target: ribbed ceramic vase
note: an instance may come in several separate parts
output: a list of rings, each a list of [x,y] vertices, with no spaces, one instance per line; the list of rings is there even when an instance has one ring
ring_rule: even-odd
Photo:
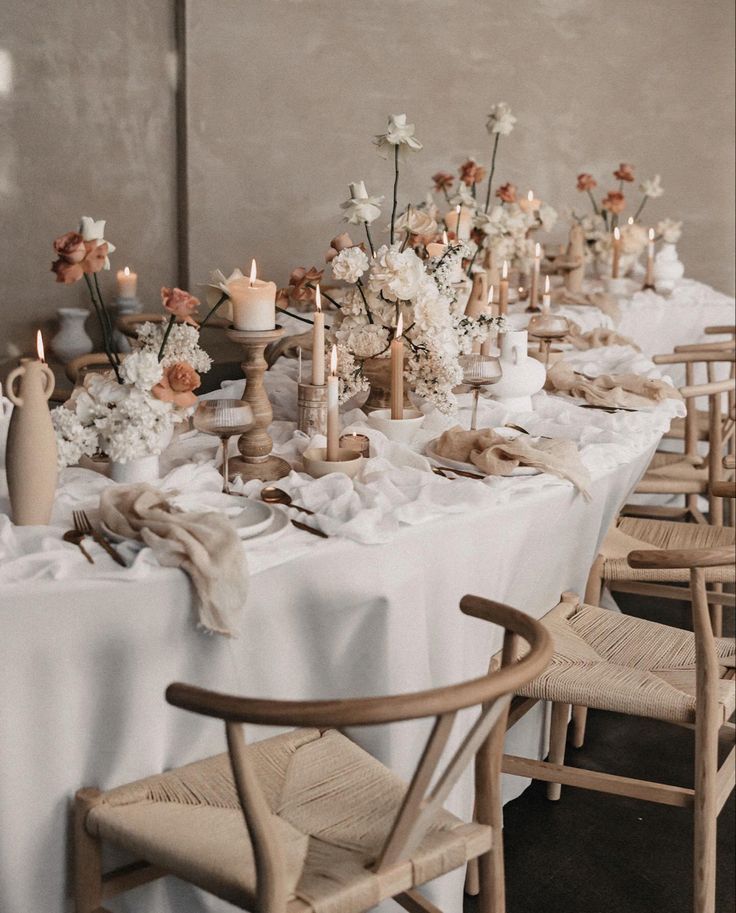
[[[19,367],[10,372],[7,379],[7,395],[14,405],[9,427],[6,452],[6,470],[13,522],[19,525],[48,525],[51,516],[57,480],[57,445],[47,401],[54,389],[54,375],[46,364],[34,359],[22,359]]]

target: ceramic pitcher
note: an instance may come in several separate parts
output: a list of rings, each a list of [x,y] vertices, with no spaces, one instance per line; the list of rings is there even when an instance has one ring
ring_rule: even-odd
[[[7,394],[14,406],[10,421],[6,452],[6,473],[13,521],[18,525],[46,525],[50,521],[57,481],[57,452],[56,439],[48,406],[48,400],[54,388],[54,375],[47,365],[35,359],[22,359],[19,367],[10,372],[7,378]]]

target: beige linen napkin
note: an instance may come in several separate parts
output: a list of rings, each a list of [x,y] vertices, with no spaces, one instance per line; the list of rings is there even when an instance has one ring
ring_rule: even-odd
[[[437,455],[445,458],[462,462],[470,462],[489,475],[510,476],[518,466],[528,466],[570,481],[582,493],[586,500],[590,499],[588,488],[591,481],[589,473],[581,460],[575,443],[568,440],[554,440],[540,439],[534,442],[525,434],[511,440],[489,429],[477,431],[467,431],[457,426],[441,434],[434,448]]]
[[[231,523],[222,515],[212,512],[179,512],[167,501],[165,493],[146,484],[111,486],[103,491],[100,498],[100,517],[110,531],[125,537],[142,541],[151,548],[161,565],[181,568],[188,574],[199,598],[199,624],[211,632],[235,637],[247,596],[249,579],[247,564],[241,541]]]
[[[552,295],[553,302],[560,305],[573,306],[590,306],[595,307],[608,316],[617,324],[620,318],[620,310],[615,297],[605,292],[581,293],[570,292],[564,286],[553,290]]]
[[[580,398],[593,405],[639,409],[649,408],[653,402],[658,402],[666,398],[681,399],[679,391],[671,385],[661,380],[654,380],[635,374],[602,375],[594,379],[589,379],[576,373],[571,365],[561,361],[549,367],[547,374],[548,388]]]
[[[575,349],[583,351],[588,349],[618,345],[631,347],[637,351],[641,351],[640,347],[631,339],[609,328],[597,328],[583,334],[578,325],[570,321],[571,332],[561,341],[572,344]]]

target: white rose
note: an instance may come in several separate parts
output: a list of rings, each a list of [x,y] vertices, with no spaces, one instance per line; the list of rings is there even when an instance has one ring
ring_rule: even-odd
[[[430,213],[423,209],[419,209],[410,207],[396,219],[395,226],[396,230],[400,232],[407,231],[411,234],[426,236],[437,234],[438,228],[437,223]]]
[[[375,143],[381,155],[387,155],[389,146],[398,147],[402,153],[409,150],[418,151],[423,148],[422,144],[414,137],[415,125],[406,123],[406,114],[389,115],[386,133],[376,136]]]
[[[398,245],[388,246],[384,245],[378,251],[373,262],[369,276],[369,288],[376,294],[382,293],[384,297],[392,301],[399,299],[408,300],[412,298],[424,273],[424,265],[411,248],[407,249],[402,252],[398,249]]]
[[[364,181],[350,184],[350,199],[342,203],[341,207],[346,213],[343,220],[352,224],[371,223],[381,215],[380,205],[384,197],[372,197],[367,194]]]
[[[488,132],[492,134],[508,135],[512,131],[517,119],[511,112],[510,106],[506,102],[501,102],[494,105],[488,116],[487,127]]]
[[[651,179],[643,181],[639,188],[644,195],[653,199],[663,196],[664,190],[661,186],[660,180],[660,175],[657,174]]]
[[[558,217],[557,211],[553,207],[546,203],[542,203],[538,211],[538,216],[543,230],[548,232],[552,230],[557,221]]]
[[[337,279],[352,283],[356,283],[368,268],[369,264],[368,258],[365,252],[358,247],[346,248],[339,252],[333,260],[331,264],[333,276]]]

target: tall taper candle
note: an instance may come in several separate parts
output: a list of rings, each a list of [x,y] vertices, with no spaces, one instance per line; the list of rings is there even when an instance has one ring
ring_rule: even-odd
[[[551,306],[550,283],[549,274],[545,278],[544,294],[542,301],[542,314],[549,315]]]
[[[316,310],[314,314],[314,320],[312,338],[312,384],[316,386],[324,385],[325,381],[325,369],[324,350],[325,346],[324,315],[321,305],[321,295],[318,283],[315,292],[315,298]]]
[[[391,419],[403,419],[403,362],[404,358],[403,329],[403,315],[399,315],[394,338],[391,343],[390,348],[391,370]]]
[[[618,226],[614,228],[613,235],[613,253],[611,277],[615,279],[619,277],[621,246],[621,234]]]
[[[498,312],[500,316],[506,315],[508,312],[508,293],[509,289],[508,272],[508,261],[504,260],[502,268],[502,273],[499,285]]]
[[[527,310],[534,311],[538,310],[538,290],[540,274],[541,260],[541,247],[538,241],[535,245],[535,252],[532,275],[530,289],[529,301]]]
[[[488,335],[481,345],[480,350],[480,354],[486,356],[491,355],[492,341],[492,332],[489,327]],[[490,286],[487,298],[486,313],[491,316],[493,309],[493,302],[494,290],[493,286]]]
[[[648,252],[646,272],[643,288],[646,289],[654,289],[654,269],[655,247],[655,233],[653,228],[650,228],[648,234]]]
[[[327,382],[327,442],[326,455],[328,461],[337,461],[339,446],[339,383],[337,375],[337,348],[333,344],[330,359],[330,372]]]

